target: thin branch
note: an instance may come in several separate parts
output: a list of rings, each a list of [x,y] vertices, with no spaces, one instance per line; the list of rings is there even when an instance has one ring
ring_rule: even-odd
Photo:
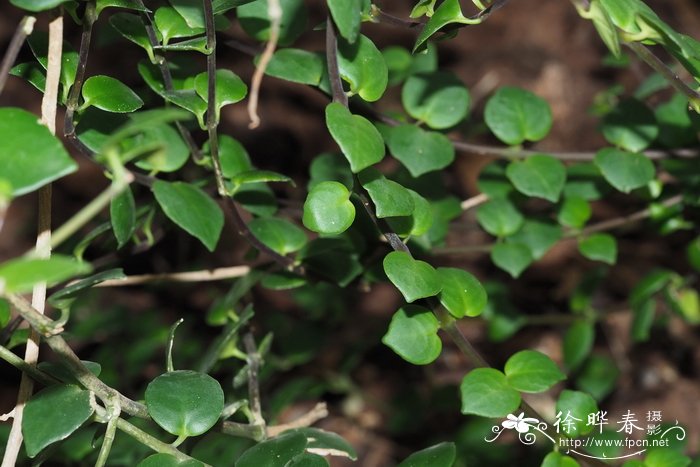
[[[21,358],[5,347],[0,345],[0,358],[21,371],[27,374],[35,381],[46,386],[59,383],[59,381],[36,367],[27,363]]]
[[[163,281],[168,282],[202,282],[223,280],[240,277],[247,275],[252,269],[248,266],[234,266],[207,270],[155,274],[133,275],[120,279],[114,279],[105,281],[96,285],[96,287],[117,287],[137,285]]]
[[[268,427],[267,434],[270,437],[275,437],[287,430],[311,426],[318,421],[328,416],[329,414],[326,403],[324,402],[319,402],[308,412],[296,419],[288,423]]]
[[[460,206],[463,212],[473,208],[478,206],[486,202],[490,199],[488,195],[481,193],[465,200],[461,202]]]
[[[326,45],[325,43],[327,64],[332,92],[333,101],[341,104],[348,108],[348,97],[343,89],[342,81],[340,76],[338,62],[337,35],[333,21],[329,13],[326,20]]]
[[[269,39],[259,61],[252,79],[250,98],[248,104],[248,110],[251,121],[249,125],[250,130],[258,127],[260,123],[260,119],[257,112],[259,93],[262,80],[266,69],[275,51],[279,37],[281,19],[282,15],[282,11],[279,0],[269,0],[268,5],[268,16],[270,20],[269,35]]]
[[[179,462],[194,461],[196,460],[176,448],[170,444],[161,441],[125,420],[121,418],[117,418],[117,428],[128,435],[157,452],[169,454],[177,458]]]
[[[36,18],[32,16],[25,16],[18,25],[2,60],[0,63],[0,93],[1,95],[9,75],[9,73],[26,38],[28,36],[32,33]]]
[[[261,362],[261,358],[257,348],[252,334],[248,333],[244,336],[244,344],[247,356],[248,370],[248,379],[249,401],[252,417],[252,424],[255,425],[265,427],[265,421],[262,415],[259,388],[258,375]]]
[[[373,4],[371,7],[371,13],[372,17],[382,22],[390,25],[399,27],[412,29],[420,27],[425,23],[411,20],[406,20],[395,16],[385,12],[375,5]]]

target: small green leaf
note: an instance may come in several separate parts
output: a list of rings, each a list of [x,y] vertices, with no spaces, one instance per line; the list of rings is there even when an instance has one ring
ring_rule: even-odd
[[[180,370],[160,375],[148,384],[145,393],[145,402],[150,415],[157,424],[170,433],[182,437],[196,436],[204,433],[214,426],[219,419],[224,406],[224,396],[222,388],[216,380],[205,374],[187,370]]]
[[[110,214],[112,229],[118,244],[118,249],[124,246],[129,240],[135,231],[136,225],[136,213],[134,197],[130,188],[128,186],[122,193],[113,198],[110,204]]]
[[[303,210],[303,224],[309,229],[316,232],[328,234],[339,234],[348,229],[355,219],[355,208],[350,199],[350,191],[340,183],[332,181],[326,181],[318,184],[309,191]]]
[[[632,303],[633,319],[630,328],[630,334],[634,342],[645,342],[649,340],[652,326],[654,322],[656,309],[656,300],[649,298],[649,299],[638,301]]]
[[[561,393],[556,405],[557,419],[559,422],[559,432],[569,437],[573,438],[590,433],[596,427],[592,424],[588,425],[588,415],[597,413],[598,407],[594,399],[588,394],[582,392],[565,389]]]
[[[41,124],[38,117],[22,109],[10,107],[0,108],[0,165],[3,171],[0,177],[10,183],[13,196],[19,196],[35,190],[49,183],[77,170],[77,164],[72,160],[60,141],[49,131],[47,127]]]
[[[71,0],[10,0],[10,3],[17,7],[28,11],[35,12],[50,10],[57,7],[62,4],[67,2]]]
[[[165,124],[161,124],[146,129],[140,134],[129,140],[121,142],[126,152],[127,147],[131,149],[142,148],[145,146],[151,146],[156,148],[144,158],[137,160],[135,164],[138,167],[153,172],[174,172],[181,168],[187,161],[190,154],[190,150],[180,135],[171,125]]]
[[[436,129],[446,129],[454,126],[466,117],[470,102],[470,94],[460,79],[452,73],[441,71],[418,73],[410,76],[406,81],[402,89],[402,103],[409,115],[421,122],[425,122],[430,127]]]
[[[430,310],[416,305],[406,305],[398,310],[393,317],[388,330],[382,339],[383,343],[389,347],[405,360],[416,365],[425,365],[431,363],[439,356],[442,349],[442,343],[437,333],[440,327],[439,321]]]
[[[587,359],[579,372],[576,382],[576,387],[592,395],[596,400],[600,401],[610,393],[616,386],[616,382],[619,375],[619,371],[612,360],[608,357],[593,354]]]
[[[403,216],[410,216],[416,207],[410,191],[398,183],[387,179],[377,170],[373,168],[369,168],[362,171],[358,177],[363,187],[369,194],[376,208],[376,217],[381,218]]]
[[[540,197],[552,202],[557,202],[564,187],[566,179],[566,170],[564,165],[558,160],[550,156],[538,154],[527,158],[522,161],[515,161],[510,163],[506,172],[508,179],[512,182],[516,189],[527,196]]]
[[[555,451],[548,454],[544,459],[540,467],[579,467],[579,463],[571,457],[567,456]]]
[[[319,455],[307,452],[303,452],[303,453],[296,456],[284,466],[286,467],[329,467],[330,465],[327,460],[323,457]]]
[[[46,84],[45,70],[39,64],[34,61],[31,62],[21,63],[15,66],[10,70],[10,74],[24,79],[41,92],[44,92]]]
[[[169,2],[186,23],[188,27],[203,29],[205,28],[205,22],[203,6],[201,2],[197,0],[169,0]]]
[[[48,303],[58,308],[63,308],[72,301],[82,291],[102,282],[109,280],[126,279],[122,269],[117,268],[100,272],[85,278],[73,282],[69,285],[54,293],[48,299]]]
[[[66,99],[70,88],[74,83],[77,70],[78,60],[78,54],[68,41],[64,41],[62,49],[60,81],[63,87],[62,92],[62,100]],[[48,34],[42,31],[34,31],[27,39],[33,53],[37,60],[45,70],[48,65]]]
[[[307,243],[307,238],[303,230],[290,222],[283,219],[275,218],[258,218],[249,222],[248,226],[254,236],[278,253],[284,255],[300,250]]]
[[[350,43],[354,43],[358,36],[360,28],[361,16],[362,0],[326,0],[334,22],[338,29],[339,34]]]
[[[344,155],[349,161],[352,171],[356,173],[382,160],[385,153],[384,143],[380,134],[374,125],[363,117],[351,114],[349,110],[339,103],[331,103],[326,108],[326,124],[333,138],[340,147]]]
[[[189,26],[185,20],[173,7],[164,6],[157,9],[154,15],[155,24],[162,37],[162,41],[163,45],[167,45],[171,38],[191,37],[205,32],[205,28],[194,28]]]
[[[452,467],[456,458],[456,447],[454,443],[450,442],[443,442],[416,452],[412,454],[398,465],[398,467]]]
[[[143,102],[139,96],[128,87],[118,80],[104,75],[99,75],[88,78],[85,82],[82,88],[82,93],[84,101],[81,107],[82,109],[93,106],[105,111],[117,113],[129,113],[139,109],[143,106]]]
[[[691,459],[683,454],[683,453],[671,448],[651,448],[644,460],[644,467],[688,467],[693,463]]]
[[[310,190],[320,183],[326,181],[335,181],[343,184],[348,190],[352,190],[354,183],[353,175],[347,160],[340,154],[330,153],[326,153],[315,157],[311,164],[309,169],[310,177],[308,188]]]
[[[631,153],[611,148],[604,148],[597,152],[595,158],[595,163],[602,173],[605,179],[614,187],[620,191],[628,193],[633,189],[643,187],[655,177],[655,169],[653,164],[644,154],[638,153]]]
[[[23,257],[17,258],[0,264],[0,289],[3,283],[5,292],[10,293],[23,293],[31,290],[36,283],[46,282],[50,286],[76,276],[91,272],[91,266],[87,263],[77,261],[71,257],[58,254],[46,259]]]
[[[477,368],[469,372],[463,379],[460,386],[462,404],[461,413],[466,414],[471,414],[486,417],[503,417],[515,411],[519,407],[521,400],[520,393],[509,385],[505,375],[496,369],[488,368]]]
[[[22,432],[28,457],[33,458],[48,445],[67,438],[91,416],[94,410],[90,402],[90,392],[73,385],[57,385],[43,389],[32,397],[24,409],[24,415],[22,421]]]
[[[318,86],[323,76],[325,63],[321,55],[301,49],[287,48],[276,51],[270,61],[265,71],[266,75],[297,83]]]
[[[106,8],[122,8],[145,12],[149,11],[147,7],[142,3],[131,0],[96,0],[96,14],[98,17],[102,10]]]
[[[424,48],[427,40],[445,26],[452,25],[464,25],[477,24],[481,22],[480,18],[471,19],[464,17],[461,10],[459,0],[445,0],[441,4],[430,18],[421,31],[415,43],[413,51],[414,53],[420,49]]]
[[[591,205],[583,198],[574,196],[564,198],[557,215],[557,219],[559,223],[570,228],[579,229],[583,227],[590,217],[592,213]]]
[[[580,253],[587,258],[596,261],[601,261],[608,264],[615,264],[617,257],[617,244],[615,238],[611,235],[603,233],[596,233],[584,238],[581,238],[578,245]]]
[[[544,138],[550,131],[552,124],[552,115],[548,103],[543,99],[525,89],[504,86],[500,88],[488,101],[485,107],[484,116],[487,125],[497,138],[509,145],[518,145],[526,141],[538,141]]]
[[[0,298],[0,329],[5,327],[9,323],[11,316],[11,310],[9,302],[6,299]]]
[[[591,162],[587,162],[569,165],[567,168],[567,181],[563,191],[565,197],[579,197],[588,201],[592,201],[600,199],[611,190],[609,186],[605,181],[596,165]]]
[[[233,138],[227,135],[221,135],[219,138],[219,158],[223,175],[227,178],[231,178],[241,173],[251,171],[253,167],[248,153],[243,145]],[[209,146],[209,142],[206,142],[202,150],[204,154],[209,154],[210,150]]]
[[[504,161],[496,161],[486,165],[480,172],[478,177],[477,184],[479,191],[490,198],[506,198],[515,191],[513,186],[506,176],[506,166]]]
[[[579,320],[572,324],[569,328],[564,336],[563,347],[564,362],[567,368],[574,370],[580,366],[591,351],[595,337],[595,333],[593,324],[587,321]]]
[[[340,39],[338,43],[338,62],[339,72],[343,80],[349,83],[351,93],[357,94],[367,102],[377,101],[383,94],[386,89],[388,81],[388,70],[382,54],[370,39],[361,34],[356,42],[352,43]]]
[[[461,318],[465,316],[475,317],[479,315],[485,309],[487,302],[487,295],[485,290],[477,278],[468,272],[461,269],[453,268],[437,268],[443,287],[439,297],[441,304],[456,318]]]
[[[155,55],[144,24],[138,15],[129,13],[117,13],[111,15],[109,19],[110,25],[125,38],[145,49],[151,62],[155,62]]]
[[[212,252],[215,248],[223,227],[223,214],[221,208],[205,193],[200,189],[190,184],[182,182],[167,182],[159,180],[153,184],[152,189],[156,199],[166,215],[176,224],[198,239]]]
[[[236,103],[242,100],[247,95],[247,85],[234,73],[227,69],[218,69],[216,72],[216,99],[217,121],[219,117],[218,112],[223,106]],[[205,103],[208,101],[208,72],[203,72],[196,76],[194,82],[194,86],[197,93]]]
[[[305,451],[307,444],[307,438],[304,434],[296,432],[292,432],[268,439],[259,443],[245,451],[238,459],[235,463],[235,467],[277,467],[286,465],[295,457],[301,454]]]
[[[250,171],[241,172],[231,177],[231,181],[237,189],[242,185],[249,184],[255,184],[265,182],[291,182],[293,183],[290,177],[275,172],[263,170],[248,170]]]
[[[267,0],[256,0],[249,3],[244,4],[238,7],[236,11],[240,25],[247,34],[259,41],[268,41],[270,37],[270,20],[268,14],[269,5]],[[307,10],[303,0],[280,0],[280,6],[282,10],[278,43],[282,48],[290,45],[305,31],[307,22]]]
[[[654,113],[640,101],[633,99],[621,100],[618,106],[605,116],[602,121],[602,133],[607,141],[621,148],[634,152],[640,151],[648,147],[658,135],[659,129]]]
[[[383,261],[384,270],[391,282],[397,287],[404,297],[406,301],[410,303],[420,298],[424,298],[437,295],[442,289],[441,277],[435,269],[429,264],[423,261],[413,259],[408,253],[394,251],[387,254]]]
[[[165,45],[157,46],[158,50],[179,52],[190,51],[195,51],[205,55],[211,54],[212,52],[207,45],[207,40],[205,36],[202,36],[171,43]]]
[[[351,460],[357,460],[357,454],[352,445],[339,435],[335,433],[316,428],[307,427],[284,431],[285,434],[292,433],[300,433],[306,436],[308,443],[306,449],[310,451],[328,450],[333,452],[330,455],[342,457],[346,457]]]
[[[539,393],[547,390],[560,381],[565,379],[565,375],[560,370],[557,366],[549,357],[542,353],[530,350],[523,350],[511,356],[505,364],[504,371],[509,385],[518,391],[530,393]]]
[[[477,219],[480,225],[489,233],[500,238],[512,235],[518,231],[522,226],[524,222],[524,218],[514,205],[506,199],[499,198],[488,201],[478,208],[477,213]]]
[[[415,191],[407,189],[413,200],[414,208],[412,213],[408,216],[391,217],[387,218],[387,222],[394,232],[403,237],[414,236],[420,236],[427,233],[433,224],[434,219],[432,207],[429,202]]]
[[[149,456],[138,463],[137,467],[203,467],[207,465],[195,459],[180,461],[173,455],[165,453],[157,453]]]
[[[37,364],[37,367],[42,371],[49,374],[57,380],[67,384],[81,385],[80,384],[77,378],[71,371],[71,370],[64,365],[60,363],[44,361]],[[94,375],[99,377],[101,370],[101,365],[95,362],[89,361],[81,361],[82,364]]]
[[[391,128],[386,133],[385,138],[391,154],[407,168],[413,177],[418,177],[426,173],[442,169],[451,164],[455,157],[455,151],[449,139],[444,134],[424,130],[414,125],[406,124]]]
[[[494,246],[491,251],[491,258],[495,265],[507,272],[516,279],[534,260],[531,250],[526,245],[519,243],[499,243]]]
[[[509,243],[517,243],[522,244],[528,247],[534,260],[538,260],[542,258],[553,245],[562,238],[563,234],[562,229],[558,226],[548,221],[533,219],[527,219],[519,230],[513,235],[508,237],[506,241]]]

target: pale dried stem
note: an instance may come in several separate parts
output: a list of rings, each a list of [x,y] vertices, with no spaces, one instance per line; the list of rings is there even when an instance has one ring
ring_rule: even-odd
[[[108,280],[96,285],[96,287],[114,287],[135,285],[162,281],[177,282],[201,282],[223,280],[245,276],[250,272],[251,268],[247,266],[233,266],[209,270],[191,271],[183,272],[156,274],[134,275],[121,279]]]
[[[263,76],[276,48],[278,42],[282,12],[280,5],[279,0],[270,0],[268,3],[268,15],[270,19],[270,37],[262,54],[259,61],[252,79],[250,98],[248,104],[248,111],[251,121],[249,125],[249,129],[256,129],[260,124],[260,119],[257,110],[259,97],[259,93]]]

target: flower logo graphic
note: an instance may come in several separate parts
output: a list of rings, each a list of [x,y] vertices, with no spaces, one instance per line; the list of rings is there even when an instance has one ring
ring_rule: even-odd
[[[521,412],[517,417],[512,414],[507,414],[507,419],[502,422],[502,426],[506,429],[514,429],[520,433],[528,433],[531,427],[531,424],[535,424],[539,423],[539,420],[534,418],[528,418],[524,417],[524,412]]]

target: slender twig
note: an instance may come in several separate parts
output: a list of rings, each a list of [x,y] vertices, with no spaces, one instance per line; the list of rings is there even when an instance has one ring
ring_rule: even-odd
[[[32,33],[36,18],[32,16],[25,16],[18,25],[0,64],[0,94],[1,94],[8,78],[10,70],[13,65],[20,50],[27,36]]]
[[[261,357],[258,351],[252,334],[249,333],[244,336],[244,346],[247,354],[248,372],[248,379],[249,401],[252,418],[252,424],[255,425],[265,427],[265,421],[262,415],[259,387],[258,376],[261,361]]]
[[[53,378],[53,377],[37,368],[36,366],[30,365],[21,358],[5,347],[0,345],[0,358],[21,371],[27,374],[35,381],[46,386],[58,383],[59,381]]]
[[[371,11],[372,17],[384,23],[395,26],[400,27],[407,28],[411,29],[421,27],[425,23],[412,20],[406,20],[385,12],[375,5],[371,5]]]
[[[223,280],[230,279],[247,275],[251,269],[249,266],[234,266],[230,267],[218,268],[210,270],[191,271],[183,272],[155,274],[133,275],[120,279],[107,280],[96,285],[96,287],[114,287],[129,286],[157,282],[202,282]]]
[[[275,51],[279,37],[280,27],[282,12],[279,0],[268,0],[268,16],[270,20],[269,34],[269,38],[264,51],[260,58],[252,79],[250,96],[248,104],[248,111],[251,121],[249,125],[250,130],[258,127],[260,123],[260,119],[257,112],[259,93],[262,80],[266,69]]]
[[[288,423],[271,426],[267,428],[267,435],[270,437],[274,437],[287,430],[298,428],[307,427],[328,416],[329,414],[326,403],[324,402],[319,402],[308,412]]]
[[[326,20],[326,54],[327,64],[332,92],[333,101],[341,104],[348,108],[348,97],[343,89],[342,82],[339,71],[338,60],[338,44],[336,28],[329,13]]]
[[[466,211],[473,208],[478,206],[486,202],[490,199],[487,194],[481,193],[465,200],[461,202],[460,206],[463,211]]]
[[[170,444],[161,441],[125,420],[121,418],[117,418],[117,428],[121,431],[157,452],[162,453],[169,454],[177,458],[179,462],[194,461],[196,460],[176,448]]]
[[[96,467],[103,467],[106,465],[116,433],[118,427],[119,419],[121,412],[121,408],[118,400],[110,400],[107,406],[107,427],[95,466]]]

